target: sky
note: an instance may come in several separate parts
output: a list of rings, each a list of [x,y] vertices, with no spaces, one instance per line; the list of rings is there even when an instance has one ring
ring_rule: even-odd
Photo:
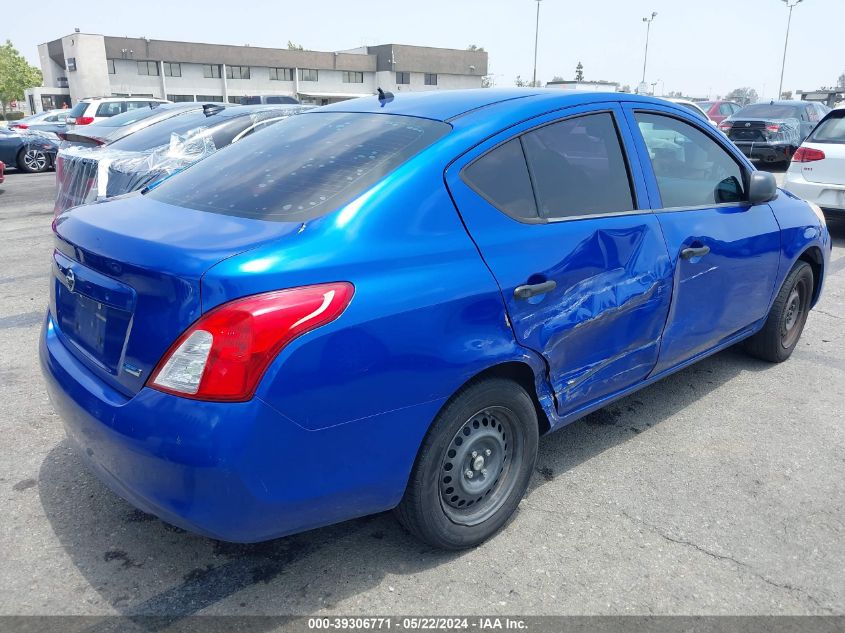
[[[473,43],[489,51],[489,70],[497,86],[512,86],[516,76],[532,79],[537,0],[273,0],[204,0],[188,2],[152,0],[125,2],[86,0],[71,10],[67,1],[46,0],[31,9],[7,12],[0,19],[0,41],[8,38],[31,63],[38,66],[37,44],[71,33],[77,27],[86,33],[285,48],[289,39],[309,49],[331,51],[384,43],[464,48]],[[657,11],[651,30],[646,81],[655,84],[657,94],[679,91],[688,96],[715,98],[743,85],[754,88],[762,98],[775,98],[779,81],[788,10],[781,0],[540,0],[538,78],[548,82],[556,75],[572,80],[577,62],[583,63],[585,80],[605,79],[635,88],[641,79],[646,28],[641,18]],[[845,22],[845,0],[805,0],[794,9],[783,90],[810,90],[834,84],[845,69],[842,26]]]

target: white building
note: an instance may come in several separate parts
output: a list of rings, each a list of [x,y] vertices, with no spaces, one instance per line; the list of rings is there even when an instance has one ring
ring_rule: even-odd
[[[44,86],[28,90],[25,101],[31,112],[70,105],[85,97],[106,96],[150,96],[179,101],[203,100],[238,103],[242,96],[270,95],[291,96],[305,103],[324,104],[345,99],[374,94],[379,87],[392,92],[481,87],[482,77],[487,74],[487,52],[387,44],[335,52],[308,51],[181,42],[75,33],[38,46]]]

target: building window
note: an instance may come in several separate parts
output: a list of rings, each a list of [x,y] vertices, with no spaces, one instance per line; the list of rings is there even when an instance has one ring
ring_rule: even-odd
[[[396,81],[397,85],[404,84],[410,84],[410,72],[406,71],[396,72]]]
[[[232,104],[240,104],[241,97],[239,96],[229,96],[228,98],[228,102]]]
[[[196,95],[196,101],[201,102],[217,102],[221,103],[225,101],[222,95]]]
[[[229,79],[250,79],[250,67],[246,66],[230,66],[226,65],[226,77]]]
[[[113,59],[107,59],[108,73],[109,74],[116,74],[115,64],[115,60]]]
[[[424,85],[430,86],[434,86],[438,85],[438,78],[437,74],[431,73],[425,73],[424,78]]]
[[[307,69],[299,68],[299,81],[318,81],[318,69]]]
[[[294,81],[294,69],[290,68],[274,68],[272,67],[269,69],[270,73],[270,80],[287,81]]]
[[[163,63],[164,69],[164,75],[171,77],[181,77],[181,63],[165,62]]]
[[[220,65],[207,65],[203,65],[203,76],[206,78],[221,78],[221,69]]]
[[[342,83],[363,83],[363,72],[349,71],[343,71],[342,78]]]
[[[167,97],[168,100],[176,103],[181,102],[194,102],[194,95],[188,95],[168,94]]]
[[[158,63],[154,61],[138,61],[137,64],[138,74],[140,75],[159,76],[159,70]]]

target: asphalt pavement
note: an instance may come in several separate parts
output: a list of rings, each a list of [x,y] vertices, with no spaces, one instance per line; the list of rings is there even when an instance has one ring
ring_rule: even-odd
[[[0,614],[152,614],[179,617],[194,614],[845,614],[845,412],[845,221],[830,222],[836,243],[823,299],[811,314],[798,348],[788,362],[772,366],[730,348],[542,439],[538,468],[529,493],[508,528],[479,548],[457,554],[434,551],[413,539],[386,513],[258,545],[231,545],[187,533],[132,508],[100,484],[75,457],[46,395],[37,362],[37,340],[46,305],[54,174],[9,174],[0,189],[0,526]]]

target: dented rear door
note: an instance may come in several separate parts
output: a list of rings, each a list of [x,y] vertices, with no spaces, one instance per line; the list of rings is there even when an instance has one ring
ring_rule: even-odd
[[[658,220],[650,210],[639,162],[627,155],[633,140],[616,104],[595,104],[588,107],[571,108],[534,119],[491,138],[454,163],[447,172],[447,185],[469,232],[500,287],[515,336],[520,343],[540,353],[547,360],[548,376],[562,415],[573,413],[648,377],[657,362],[661,337],[671,302],[672,268]]]

